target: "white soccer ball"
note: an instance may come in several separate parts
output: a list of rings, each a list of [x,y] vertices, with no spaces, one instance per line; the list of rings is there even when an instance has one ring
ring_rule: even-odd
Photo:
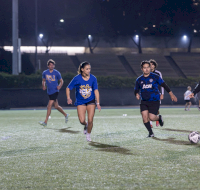
[[[194,131],[192,132],[188,135],[189,142],[190,141],[192,143],[198,143],[200,139],[200,136],[198,132]]]

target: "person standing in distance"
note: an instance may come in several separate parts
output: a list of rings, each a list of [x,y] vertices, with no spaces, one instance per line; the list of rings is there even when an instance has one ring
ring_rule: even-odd
[[[185,106],[185,111],[190,111],[191,102],[190,97],[188,97],[192,92],[191,91],[191,87],[189,86],[188,85],[187,90],[184,94],[184,99],[186,103]],[[188,110],[187,108],[188,106]]]
[[[65,113],[61,106],[59,106],[57,98],[58,96],[59,91],[61,88],[63,84],[63,80],[61,76],[60,72],[55,69],[54,70],[56,62],[51,59],[49,61],[48,59],[47,65],[48,69],[43,72],[42,77],[42,84],[43,90],[45,90],[47,89],[47,93],[49,97],[49,102],[48,102],[46,118],[44,122],[40,121],[39,124],[45,127],[47,126],[47,124],[49,117],[51,113],[52,106],[54,103],[54,107],[65,116],[65,121],[67,124],[69,114]],[[59,85],[58,83],[59,80]],[[47,88],[46,87],[47,84]]]
[[[156,70],[157,66],[158,68],[158,64],[155,60],[151,59],[149,60],[151,67],[151,72],[158,75],[158,77],[159,75],[161,79],[163,79],[162,74],[160,71]],[[164,99],[164,88],[159,85],[160,97],[160,103],[161,105],[161,100]],[[156,121],[156,125],[158,128],[159,125],[159,121]],[[151,127],[153,127],[152,122],[153,121],[150,121]],[[158,111],[158,116],[159,114],[159,109]]]
[[[177,102],[177,99],[165,82],[159,76],[155,74],[150,72],[151,71],[150,66],[150,62],[148,61],[142,61],[141,64],[141,69],[143,73],[143,75],[142,75],[136,79],[135,89],[135,95],[138,100],[141,98],[140,109],[143,120],[143,122],[145,126],[149,132],[149,135],[146,137],[154,137],[154,134],[150,125],[150,121],[159,121],[160,126],[164,126],[164,122],[163,119],[161,115],[157,115],[160,105],[160,93],[158,88],[158,84],[159,85],[165,88],[165,89],[169,94],[172,100],[173,101]]]
[[[100,113],[101,109],[101,108],[99,100],[99,94],[97,80],[95,76],[91,74],[90,75],[91,67],[90,63],[85,61],[81,63],[78,69],[78,75],[74,77],[66,89],[67,103],[72,105],[72,101],[70,97],[70,92],[74,87],[76,90],[76,98],[75,105],[77,106],[77,110],[80,123],[85,126],[84,127],[84,134],[86,134],[86,139],[87,141],[91,141],[91,139],[90,135],[92,130],[93,124],[93,120],[95,112],[96,104],[99,111]],[[86,121],[85,115],[87,110],[88,119],[87,123]]]

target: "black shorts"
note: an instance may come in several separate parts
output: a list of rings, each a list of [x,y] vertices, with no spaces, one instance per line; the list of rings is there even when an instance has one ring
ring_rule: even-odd
[[[49,100],[56,100],[58,96],[58,92],[55,93],[50,95],[49,96]]]
[[[141,99],[140,108],[141,112],[147,110],[149,111],[149,113],[156,115],[158,114],[158,112],[160,105],[160,101],[142,101]]]
[[[191,100],[185,100],[186,103],[191,102]]]
[[[95,99],[92,100],[84,104],[81,104],[86,106],[89,105],[96,104],[96,103]]]

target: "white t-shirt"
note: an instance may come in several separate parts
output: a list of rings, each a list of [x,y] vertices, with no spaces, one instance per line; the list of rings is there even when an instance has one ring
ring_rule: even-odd
[[[184,95],[184,100],[190,100],[190,97],[186,97],[189,96],[192,92],[189,90],[187,90]]]

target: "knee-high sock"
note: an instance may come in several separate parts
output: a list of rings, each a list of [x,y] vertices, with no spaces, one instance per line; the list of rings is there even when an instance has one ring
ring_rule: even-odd
[[[151,129],[150,122],[146,122],[148,123],[144,123],[145,126],[149,132],[149,134],[153,134],[152,127]]]

